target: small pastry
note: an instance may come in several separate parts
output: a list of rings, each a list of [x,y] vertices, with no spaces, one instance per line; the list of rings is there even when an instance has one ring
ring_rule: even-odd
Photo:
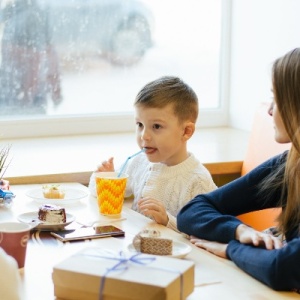
[[[65,191],[62,190],[58,184],[53,184],[51,185],[44,185],[43,188],[43,194],[45,198],[52,199],[64,199],[65,195]]]
[[[172,255],[172,249],[173,245],[172,240],[159,237],[161,236],[160,232],[156,230],[147,229],[142,231],[134,237],[133,241],[133,245],[136,250],[140,252],[149,254],[158,255]]]

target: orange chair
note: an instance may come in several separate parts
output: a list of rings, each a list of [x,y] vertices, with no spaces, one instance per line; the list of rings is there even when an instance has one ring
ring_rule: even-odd
[[[264,103],[260,106],[255,115],[249,139],[248,149],[247,150],[245,159],[242,166],[241,176],[242,175],[246,174],[258,165],[268,159],[290,148],[290,144],[280,144],[275,141],[274,136],[273,119],[268,114],[269,105]],[[258,230],[263,230],[269,227],[276,225],[276,218],[280,212],[279,208],[266,209],[249,213],[243,214],[238,217],[240,220]]]

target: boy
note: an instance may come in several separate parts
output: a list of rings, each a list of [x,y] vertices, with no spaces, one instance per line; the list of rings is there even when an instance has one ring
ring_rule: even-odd
[[[153,81],[144,86],[137,96],[134,104],[135,110],[136,136],[138,146],[146,150],[130,160],[125,172],[129,175],[126,190],[126,195],[134,194],[133,209],[153,219],[158,223],[178,231],[176,217],[180,209],[191,199],[197,195],[217,189],[209,172],[187,149],[187,142],[192,136],[195,130],[195,125],[198,115],[198,100],[194,91],[178,77],[166,76]],[[113,156],[107,161],[103,162],[96,171],[114,171]],[[89,186],[95,196],[95,178],[92,174]]]

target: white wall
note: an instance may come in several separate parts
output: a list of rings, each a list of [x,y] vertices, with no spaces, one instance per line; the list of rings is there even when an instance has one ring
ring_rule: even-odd
[[[271,68],[273,60],[294,48],[300,46],[300,0],[232,0],[232,25],[231,48],[232,52],[230,73],[231,73],[229,114],[230,126],[241,129],[250,130],[254,113],[258,105],[262,102],[271,101]]]

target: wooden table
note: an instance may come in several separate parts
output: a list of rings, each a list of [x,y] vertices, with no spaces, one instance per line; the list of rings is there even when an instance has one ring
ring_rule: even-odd
[[[134,236],[141,230],[145,228],[156,228],[166,237],[189,244],[193,249],[184,259],[193,260],[195,264],[195,288],[193,293],[189,296],[187,300],[229,299],[258,300],[273,299],[300,299],[300,295],[292,292],[276,292],[251,277],[239,269],[230,261],[215,256],[191,244],[184,236],[154,222],[129,208],[130,203],[125,203],[121,218],[127,218],[119,221],[114,218],[108,218],[99,214],[95,197],[88,196],[75,203],[65,206],[67,212],[72,214],[76,217],[76,221],[68,226],[82,226],[77,223],[89,223],[95,220],[104,224],[113,220],[115,225],[123,229],[126,233],[125,238],[109,238],[97,239],[90,241],[62,243],[52,238],[44,239],[48,233],[37,231],[33,232],[27,248],[26,261],[24,269],[20,270],[24,286],[25,300],[33,300],[37,299],[50,300],[55,299],[52,278],[52,270],[54,265],[74,253],[88,246],[100,246],[106,248],[113,248],[117,250],[127,250]],[[0,207],[0,221],[18,220],[18,215],[27,212],[37,211],[40,204],[25,195],[27,191],[34,188],[41,187],[41,185],[17,185],[10,188],[16,195],[13,207],[8,209]],[[71,188],[87,190],[86,186],[76,183],[61,184]]]

